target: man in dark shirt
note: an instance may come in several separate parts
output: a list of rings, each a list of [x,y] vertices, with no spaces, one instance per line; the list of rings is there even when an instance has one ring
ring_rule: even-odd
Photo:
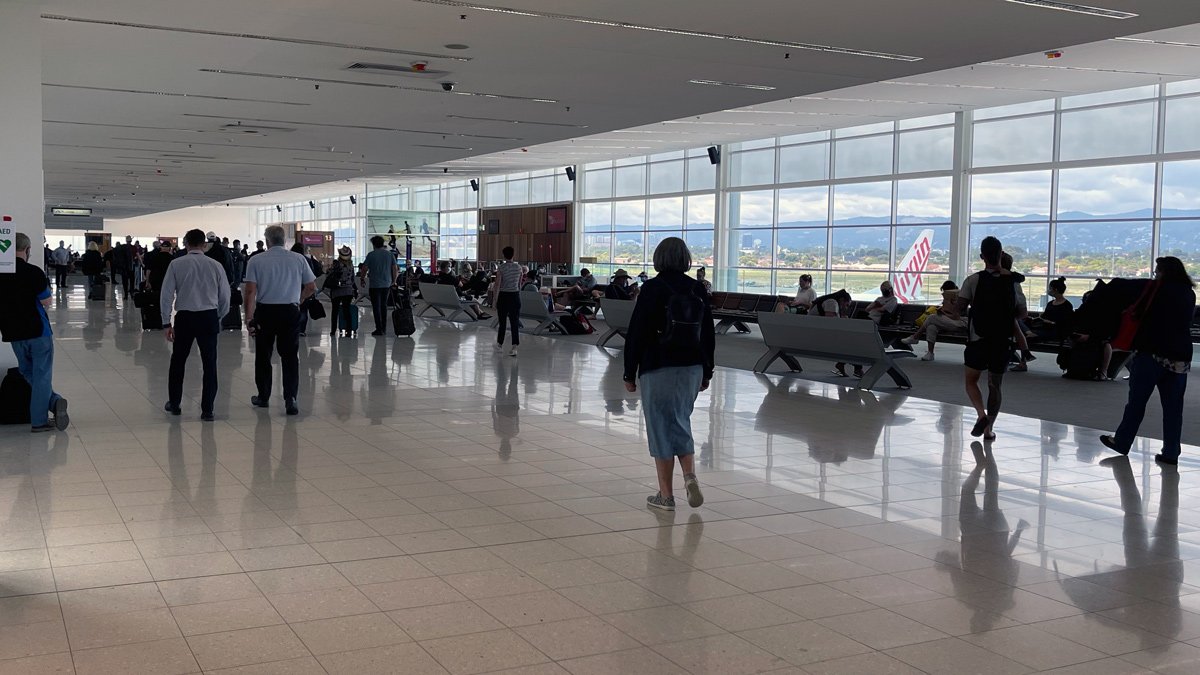
[[[164,240],[159,243],[158,248],[145,255],[145,265],[148,272],[148,278],[153,297],[157,300],[161,292],[164,277],[173,258],[170,252],[170,242]]]
[[[123,293],[123,297],[128,297],[132,288],[134,278],[133,274],[134,262],[134,250],[131,236],[126,236],[126,242],[115,246],[112,250],[112,256],[111,260],[114,288],[117,281],[116,277],[120,274]]]
[[[229,250],[219,239],[215,233],[210,231],[206,234],[208,245],[205,255],[210,258],[220,263],[226,275],[227,282],[232,285],[234,281],[232,261],[232,257]]]
[[[15,272],[11,274],[0,274],[0,334],[4,342],[10,343],[17,359],[20,372],[31,386],[30,411],[31,429],[34,433],[66,429],[69,423],[66,399],[53,391],[52,384],[54,345],[46,308],[52,302],[49,282],[43,271],[27,262],[32,243],[27,235],[18,232],[15,237],[16,263]],[[55,413],[53,423],[49,418],[49,412]]]

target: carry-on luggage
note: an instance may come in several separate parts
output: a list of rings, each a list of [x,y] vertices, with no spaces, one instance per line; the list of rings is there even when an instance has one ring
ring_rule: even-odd
[[[106,291],[106,284],[103,282],[94,282],[88,295],[88,300],[105,300],[107,296]]]
[[[32,392],[31,387],[28,382],[20,373],[18,368],[14,367],[9,369],[0,384],[0,424],[7,424],[30,423],[30,404]]]
[[[415,325],[412,306],[407,293],[400,291],[393,294],[393,298],[395,307],[392,311],[392,325],[396,336],[405,336],[412,335],[415,331]]]
[[[155,330],[161,330],[163,327],[160,306],[156,303],[147,305],[140,307],[141,314],[142,330],[146,331]]]
[[[348,308],[338,308],[338,329],[344,331],[355,333],[359,330],[359,308],[355,305],[351,304]]]
[[[222,330],[242,330],[242,322],[241,309],[237,306],[232,306],[221,322],[221,326]]]
[[[1096,378],[1103,358],[1103,344],[1098,342],[1086,341],[1075,343],[1069,348],[1061,352],[1057,358],[1058,366],[1064,370],[1063,377],[1070,379],[1091,380]]]

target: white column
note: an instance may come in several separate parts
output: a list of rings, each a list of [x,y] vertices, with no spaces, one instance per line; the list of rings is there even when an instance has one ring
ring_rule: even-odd
[[[974,259],[970,252],[969,228],[970,224],[970,176],[969,171],[973,116],[970,111],[956,113],[953,157],[952,200],[950,243],[950,278],[958,284],[962,283],[971,270]]]
[[[0,129],[0,214],[12,216],[16,230],[28,235],[33,243],[30,262],[40,267],[43,262],[42,250],[44,235],[43,170],[42,162],[41,23],[38,3],[32,0],[2,0],[0,4],[0,109],[3,113]]]

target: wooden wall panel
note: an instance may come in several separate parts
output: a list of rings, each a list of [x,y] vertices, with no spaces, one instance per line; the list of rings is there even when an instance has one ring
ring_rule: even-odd
[[[534,261],[542,263],[571,263],[574,257],[572,233],[574,229],[573,207],[570,203],[560,205],[481,209],[479,216],[478,254],[481,260],[498,260],[502,258],[501,252],[504,247],[511,246],[515,249],[517,259],[521,261]],[[566,233],[547,234],[545,230],[547,208],[553,208],[559,206],[566,207]],[[499,234],[487,234],[487,225],[490,220],[499,220]]]

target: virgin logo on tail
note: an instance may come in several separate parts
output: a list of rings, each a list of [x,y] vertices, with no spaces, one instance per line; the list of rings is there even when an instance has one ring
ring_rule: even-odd
[[[898,272],[893,274],[892,281],[895,294],[900,301],[906,303],[911,302],[918,298],[922,285],[922,274],[925,270],[931,254],[934,231],[930,229],[925,229],[920,232],[917,238],[900,263]]]

